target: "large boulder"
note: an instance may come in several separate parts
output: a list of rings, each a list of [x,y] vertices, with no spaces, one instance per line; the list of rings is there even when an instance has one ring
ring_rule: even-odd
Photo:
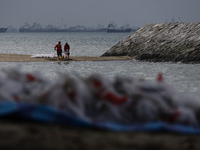
[[[163,23],[159,24],[148,24],[114,46],[109,50],[101,56],[130,56],[137,60],[141,60],[157,62],[166,61],[178,62],[191,63],[191,62],[198,63],[200,62],[200,23]]]

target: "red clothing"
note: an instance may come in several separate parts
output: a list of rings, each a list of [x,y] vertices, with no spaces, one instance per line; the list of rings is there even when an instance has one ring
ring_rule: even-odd
[[[65,52],[67,50],[69,53],[70,47],[68,44],[65,44],[64,49]]]
[[[62,47],[61,44],[57,44],[54,49],[58,48],[57,49],[57,52],[61,52],[62,51]]]

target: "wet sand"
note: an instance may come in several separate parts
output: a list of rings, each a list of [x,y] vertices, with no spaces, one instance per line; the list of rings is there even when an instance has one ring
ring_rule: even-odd
[[[1,52],[0,57],[0,62],[41,62],[54,61],[58,61],[57,58],[31,58],[32,55],[28,55],[14,54],[2,54]],[[62,61],[107,61],[124,60],[132,60],[132,58],[128,56],[114,56],[98,57],[93,57],[81,56],[77,57],[75,56],[70,56],[70,59],[59,60]]]

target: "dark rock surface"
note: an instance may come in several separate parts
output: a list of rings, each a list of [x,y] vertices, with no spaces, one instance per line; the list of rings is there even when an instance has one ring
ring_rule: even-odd
[[[159,24],[148,24],[114,46],[109,50],[101,56],[130,56],[134,59],[144,61],[160,62],[167,61],[177,62],[190,63],[200,63],[200,23],[163,23]]]

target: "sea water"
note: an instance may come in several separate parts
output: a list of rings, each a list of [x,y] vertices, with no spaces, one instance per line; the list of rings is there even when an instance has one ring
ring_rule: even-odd
[[[200,64],[187,64],[179,63],[163,62],[159,63],[145,62],[141,62],[132,60],[124,61],[91,61],[75,62],[71,61],[55,62],[0,62],[0,69],[7,68],[16,67],[21,66],[21,69],[26,72],[31,72],[35,70],[38,70],[43,73],[44,76],[53,80],[57,79],[59,73],[66,72],[74,76],[80,76],[85,77],[89,75],[94,72],[98,72],[101,73],[112,80],[118,75],[130,76],[136,78],[143,78],[152,81],[154,81],[158,73],[161,72],[164,74],[164,78],[167,83],[175,86],[177,90],[181,92],[188,93],[194,93],[200,96]],[[133,33],[112,33],[94,32],[90,33],[78,32],[70,33],[0,33],[0,53],[15,54],[56,54],[54,47],[60,40],[63,47],[66,42],[68,42],[71,48],[70,53],[71,56],[100,56],[107,51],[113,46]]]

